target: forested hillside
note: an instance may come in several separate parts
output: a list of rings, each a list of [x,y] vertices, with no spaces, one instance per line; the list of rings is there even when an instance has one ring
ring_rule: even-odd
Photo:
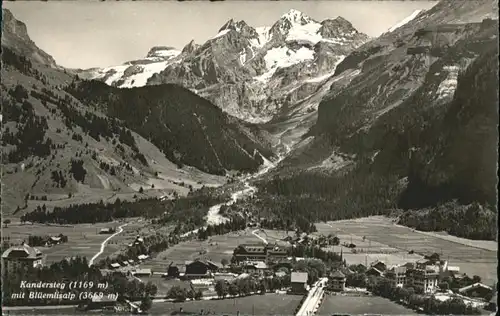
[[[210,172],[225,174],[226,170],[248,171],[257,169],[262,161],[262,155],[269,157],[271,153],[263,146],[255,145],[261,140],[253,140],[254,135],[259,135],[257,127],[240,125],[238,121],[222,114],[208,102],[178,87],[165,86],[146,91],[128,90],[120,101],[115,100],[110,107],[93,107],[75,98],[65,90],[78,79],[72,72],[56,64],[53,58],[42,50],[30,39],[26,25],[17,19],[7,10],[2,10],[2,81],[0,86],[2,106],[2,182],[10,184],[3,187],[2,198],[3,216],[19,217],[44,203],[49,211],[55,206],[92,203],[105,199],[115,200],[118,196],[122,199],[131,200],[154,196],[173,197],[186,194],[205,185],[219,185],[225,182],[225,178],[206,173],[190,166],[191,162]],[[108,94],[105,86],[89,84],[89,89],[95,88],[96,92],[83,90],[90,95]],[[152,107],[159,99],[166,100],[168,110]],[[135,128],[158,143],[158,147],[136,133]],[[170,122],[173,129],[169,131],[165,122]],[[143,119],[150,114],[150,124]],[[165,155],[160,151],[159,146],[164,146]],[[228,144],[223,147],[219,138]],[[116,90],[114,96],[121,95]],[[167,159],[166,152],[172,160]]]
[[[99,81],[76,81],[66,90],[82,102],[94,106],[108,115],[122,120],[131,128],[160,148],[168,159],[180,165],[186,164],[194,166],[204,171],[215,174],[224,174],[229,170],[238,170],[246,172],[256,171],[263,161],[262,157],[271,157],[271,151],[256,138],[250,131],[251,127],[245,126],[236,119],[230,117],[208,101],[179,86],[172,84],[126,89],[113,88]]]

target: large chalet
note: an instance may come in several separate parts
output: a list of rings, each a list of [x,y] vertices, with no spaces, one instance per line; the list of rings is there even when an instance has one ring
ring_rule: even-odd
[[[190,279],[208,278],[212,277],[215,272],[217,272],[220,267],[219,265],[211,261],[207,260],[203,260],[197,259],[199,260],[189,261],[185,262],[185,268],[186,268],[184,276],[185,278]]]
[[[277,261],[288,258],[288,249],[277,245],[253,244],[244,244],[238,246],[235,250],[233,254],[234,257],[237,262],[261,262],[268,263],[273,260]]]
[[[20,246],[15,246],[11,247],[5,251],[2,255],[3,276],[14,273],[19,269],[26,268],[35,268],[43,266],[45,257],[37,248],[31,247],[27,244],[23,242]]]

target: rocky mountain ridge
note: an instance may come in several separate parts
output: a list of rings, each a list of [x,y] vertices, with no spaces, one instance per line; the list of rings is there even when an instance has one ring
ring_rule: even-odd
[[[306,103],[302,102],[320,88],[333,73],[336,65],[352,50],[368,40],[368,36],[359,32],[346,20],[341,17],[318,22],[298,11],[292,9],[271,26],[254,28],[243,21],[230,20],[223,25],[215,36],[201,45],[196,45],[192,42],[185,46],[180,54],[166,62],[157,62],[158,67],[163,69],[151,75],[147,81],[148,85],[167,83],[177,83],[210,100],[224,111],[243,120],[255,123],[272,122],[273,118],[281,122],[308,115],[316,110],[318,102]],[[144,84],[144,80],[130,80],[134,75],[133,66],[125,65],[91,72],[91,77],[117,87],[138,86]],[[306,120],[309,127],[310,122]]]

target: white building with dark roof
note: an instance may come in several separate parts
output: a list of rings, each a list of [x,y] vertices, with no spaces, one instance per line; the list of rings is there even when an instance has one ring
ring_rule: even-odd
[[[2,262],[4,275],[5,274],[15,273],[18,269],[26,267],[35,268],[42,267],[44,263],[44,255],[36,248],[32,247],[27,244],[23,242],[21,245],[8,248],[2,255]]]
[[[121,265],[119,263],[115,262],[116,263],[111,263],[110,266],[111,269],[117,269],[121,267]]]

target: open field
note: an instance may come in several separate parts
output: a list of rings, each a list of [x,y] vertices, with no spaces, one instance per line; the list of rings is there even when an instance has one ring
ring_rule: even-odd
[[[14,223],[3,229],[2,233],[2,237],[10,237],[10,242],[16,244],[20,244],[24,239],[27,243],[29,235],[44,236],[54,236],[61,234],[68,236],[68,242],[50,247],[37,247],[46,257],[46,264],[50,264],[62,260],[67,257],[78,256],[85,256],[89,260],[100,251],[101,243],[111,235],[99,234],[100,228],[113,227],[117,227],[127,223],[123,232],[112,238],[107,244],[103,253],[96,259],[99,260],[115,252],[133,240],[137,234],[137,230],[144,226],[145,222],[140,222],[136,219],[128,219],[127,221],[103,223],[70,225],[24,224]]]
[[[262,243],[257,237],[252,234],[252,229],[247,229],[243,231],[234,232],[224,235],[211,236],[208,240],[204,241],[193,240],[181,243],[174,246],[161,252],[156,257],[141,264],[141,268],[150,268],[156,272],[166,272],[168,267],[171,262],[178,265],[182,265],[187,261],[202,258],[208,259],[220,264],[223,259],[230,260],[234,250],[239,244],[248,243]],[[265,234],[260,234],[265,238]]]
[[[353,296],[331,295],[326,295],[324,298],[322,303],[317,312],[317,315],[331,315],[334,313],[345,313],[355,315],[371,314],[392,315],[419,315],[415,312],[384,298],[373,296]]]
[[[408,255],[409,250],[413,250],[416,254],[439,253],[443,259],[448,260],[450,266],[459,266],[462,273],[466,273],[471,276],[476,275],[480,276],[487,285],[497,281],[497,251],[488,250],[490,242],[475,241],[471,243],[461,238],[450,238],[446,235],[443,239],[438,233],[431,234],[419,232],[406,227],[393,224],[389,218],[378,216],[351,220],[347,220],[316,224],[318,232],[326,235],[333,233],[338,235],[342,243],[349,242],[352,238],[357,250],[366,249],[366,253],[361,252],[356,254],[347,253],[347,248],[342,249],[348,264],[365,263],[365,258],[368,254],[368,264],[375,259],[387,260],[388,265],[416,260],[418,256]],[[480,249],[471,245],[484,244]],[[361,239],[366,236],[365,242]],[[341,250],[337,247],[336,251]]]
[[[158,303],[154,303],[152,309],[148,312],[152,315],[171,315],[172,313],[179,312],[181,307],[184,312],[198,313],[202,310],[211,314],[220,315],[226,314],[235,315],[239,312],[242,315],[293,315],[302,297],[299,295],[289,295],[267,294],[265,295],[256,295],[233,299],[217,300],[194,301],[179,303],[166,302]]]
[[[170,289],[175,286],[180,286],[181,288],[190,289],[190,281],[183,281],[176,279],[166,279],[161,277],[161,275],[154,275],[147,277],[137,277],[145,283],[150,282],[157,286],[158,290],[156,296],[157,297],[165,297]]]

